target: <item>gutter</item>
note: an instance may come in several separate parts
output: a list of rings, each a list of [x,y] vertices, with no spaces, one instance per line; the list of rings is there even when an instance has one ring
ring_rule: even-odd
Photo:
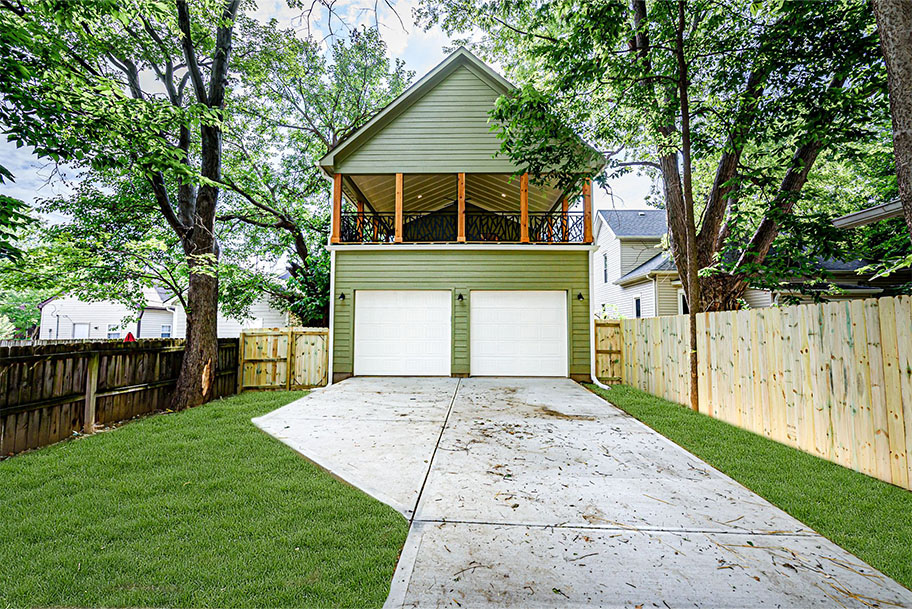
[[[897,199],[887,203],[875,206],[842,216],[835,219],[832,223],[836,228],[853,228],[869,224],[877,221],[900,216],[903,214],[902,206],[900,201]]]
[[[677,276],[680,274],[676,271],[651,271],[643,275],[638,276],[625,279],[620,279],[614,282],[614,284],[623,287],[625,287],[633,283],[641,281],[655,278],[659,276]]]

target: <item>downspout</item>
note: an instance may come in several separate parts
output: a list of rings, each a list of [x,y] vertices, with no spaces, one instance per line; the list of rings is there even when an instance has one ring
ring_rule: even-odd
[[[333,373],[334,375],[333,365],[334,355],[333,351],[334,341],[334,309],[336,305],[335,300],[335,265],[336,251],[330,250],[330,260],[331,264],[330,275],[329,315],[328,349],[327,386],[333,385]]]
[[[593,262],[598,251],[598,247],[590,250],[589,259],[589,308],[590,352],[590,375],[593,384],[602,389],[610,391],[611,387],[600,382],[597,377],[596,360],[596,350],[597,346],[595,334],[595,296],[593,270],[594,269]]]

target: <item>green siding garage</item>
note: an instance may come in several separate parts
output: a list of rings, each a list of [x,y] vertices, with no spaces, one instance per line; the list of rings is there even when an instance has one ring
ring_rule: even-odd
[[[380,248],[338,248],[335,252],[335,279],[333,301],[333,373],[337,380],[356,373],[357,325],[363,337],[362,350],[371,349],[371,357],[377,361],[382,347],[382,333],[373,332],[366,308],[356,324],[359,291],[386,291],[394,296],[397,291],[428,291],[427,295],[439,299],[440,291],[449,292],[450,308],[435,306],[436,315],[448,311],[451,320],[449,330],[450,374],[462,376],[472,374],[471,360],[470,312],[473,308],[472,292],[502,291],[517,309],[517,317],[523,317],[522,292],[529,292],[529,303],[539,302],[544,295],[553,304],[562,292],[566,305],[559,310],[566,315],[566,330],[560,337],[567,343],[558,356],[568,359],[561,372],[575,378],[588,378],[590,370],[589,337],[589,249],[557,246],[506,248],[489,245],[477,249],[456,245],[443,248],[388,246]],[[412,330],[410,318],[418,325],[426,320],[418,314],[401,314],[401,332],[394,327],[385,330],[392,341],[409,336]],[[516,375],[536,375],[555,367],[537,369],[530,365],[528,372],[514,368]],[[554,359],[558,346],[541,355],[543,359]],[[505,334],[502,338],[505,351],[514,346]],[[363,298],[364,303],[391,299]],[[554,334],[544,344],[554,346]],[[370,314],[376,316],[381,309],[372,308]],[[490,352],[492,342],[487,339],[485,346]],[[533,316],[526,322],[535,324]]]

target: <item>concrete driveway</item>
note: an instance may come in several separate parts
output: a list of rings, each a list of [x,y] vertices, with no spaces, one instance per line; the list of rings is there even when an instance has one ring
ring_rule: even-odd
[[[412,523],[386,607],[562,607],[584,604],[603,607],[912,607],[912,593],[655,432],[568,379],[460,379],[354,378],[321,390],[258,419],[254,423],[329,471],[399,510]]]

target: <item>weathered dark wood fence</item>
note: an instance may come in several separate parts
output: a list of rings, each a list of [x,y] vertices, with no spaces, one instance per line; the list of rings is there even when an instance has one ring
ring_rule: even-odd
[[[53,443],[79,432],[91,433],[97,425],[108,425],[167,407],[177,378],[184,349],[184,340],[142,340],[129,343],[107,341],[0,347],[0,455],[8,455]],[[238,339],[219,339],[218,360],[213,398],[237,393]]]

